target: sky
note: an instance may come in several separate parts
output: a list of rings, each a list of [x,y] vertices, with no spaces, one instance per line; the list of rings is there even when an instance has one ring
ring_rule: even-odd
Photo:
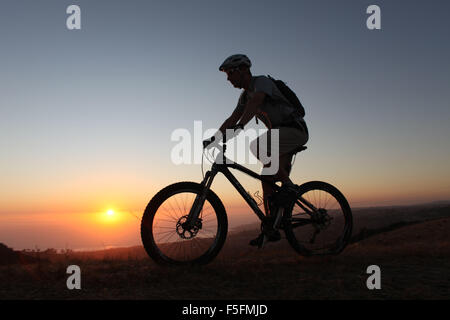
[[[0,241],[14,248],[86,248],[140,244],[139,220],[148,201],[161,188],[178,181],[202,181],[202,170],[198,163],[177,165],[172,161],[171,153],[176,143],[170,137],[176,129],[185,129],[193,133],[195,121],[200,121],[204,130],[219,127],[235,108],[240,91],[232,87],[218,67],[228,55],[246,53],[252,61],[253,75],[270,75],[283,80],[296,92],[305,107],[310,137],[307,150],[297,156],[291,177],[297,185],[310,180],[323,180],[338,186],[353,207],[411,204],[450,199],[450,82],[449,1],[363,1],[359,0],[283,1],[123,1],[3,0],[0,4]],[[221,197],[228,212],[231,226],[257,219],[224,177],[218,177],[211,188]],[[74,3],[81,8],[81,30],[68,30],[66,8]],[[366,25],[368,5],[377,4],[381,10],[381,30],[369,30]],[[241,174],[235,174],[252,194],[261,188],[258,183]],[[119,214],[113,219],[103,214],[112,207]],[[258,128],[253,120],[248,126]],[[249,165],[256,170],[261,166]]]

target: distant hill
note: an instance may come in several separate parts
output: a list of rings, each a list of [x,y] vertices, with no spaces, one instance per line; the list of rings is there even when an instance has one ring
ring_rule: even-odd
[[[20,252],[15,251],[4,244],[0,242],[0,265],[6,265],[22,263],[21,264],[33,263],[37,261],[37,259],[27,255]]]

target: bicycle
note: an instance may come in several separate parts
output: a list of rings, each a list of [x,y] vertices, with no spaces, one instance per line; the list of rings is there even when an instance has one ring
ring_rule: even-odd
[[[228,227],[228,221],[226,211],[221,200],[210,188],[217,173],[221,172],[237,190],[260,220],[262,232],[269,225],[275,230],[283,230],[288,241],[294,250],[303,256],[338,254],[343,250],[350,240],[352,229],[352,214],[351,209],[344,195],[335,187],[328,183],[320,181],[310,181],[299,186],[295,200],[288,204],[280,202],[276,196],[281,187],[266,177],[258,174],[241,165],[234,162],[225,157],[226,141],[224,136],[221,149],[211,166],[211,170],[205,173],[202,183],[188,182],[180,182],[165,187],[154,196],[145,209],[141,223],[141,236],[144,248],[150,257],[158,263],[175,265],[198,264],[206,264],[215,258],[225,243]],[[272,198],[271,206],[276,214],[268,218],[261,210],[255,200],[242,186],[231,172],[230,168],[243,172],[256,179],[270,183],[276,192]],[[306,149],[306,145],[292,151],[293,155]],[[330,231],[331,223],[339,225],[337,230]],[[317,245],[318,236],[324,244]],[[264,245],[268,236],[264,236]]]

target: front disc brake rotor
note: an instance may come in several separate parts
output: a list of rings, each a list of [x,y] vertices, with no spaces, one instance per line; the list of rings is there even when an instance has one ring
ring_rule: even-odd
[[[189,215],[186,215],[181,217],[178,221],[176,225],[176,230],[178,235],[183,239],[191,239],[195,237],[200,229],[202,228],[202,219],[198,218],[195,224],[192,228],[186,228],[186,223],[188,216]]]

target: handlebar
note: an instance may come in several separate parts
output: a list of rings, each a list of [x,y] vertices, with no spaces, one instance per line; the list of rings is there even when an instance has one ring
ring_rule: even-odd
[[[225,147],[226,143],[227,139],[226,140],[227,133],[229,130],[233,130],[232,132],[233,136],[236,136],[240,130],[243,130],[243,126],[242,124],[238,124],[232,127],[233,128],[226,129],[225,135],[223,135],[219,130],[218,134],[222,141],[222,143]],[[212,138],[203,141],[203,148],[205,149],[210,145],[214,143],[217,139],[216,138],[217,133],[216,135],[211,137]],[[218,141],[215,145],[215,147],[220,147],[219,143]]]

